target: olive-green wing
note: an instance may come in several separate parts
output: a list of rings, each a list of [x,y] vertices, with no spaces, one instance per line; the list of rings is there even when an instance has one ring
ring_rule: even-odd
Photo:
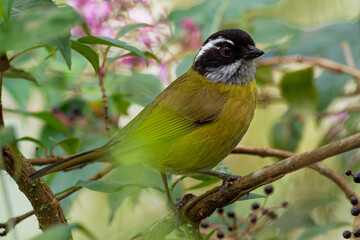
[[[174,82],[150,104],[135,118],[126,126],[106,145],[111,146],[116,155],[131,151],[136,151],[145,148],[151,148],[165,142],[176,140],[177,137],[183,136],[196,129],[204,125],[213,123],[220,114],[226,100],[215,88],[205,88],[201,82],[197,83],[184,76]],[[187,81],[192,81],[189,85]]]

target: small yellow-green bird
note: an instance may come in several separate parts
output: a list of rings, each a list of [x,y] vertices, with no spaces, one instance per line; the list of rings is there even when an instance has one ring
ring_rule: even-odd
[[[240,141],[246,132],[254,115],[257,102],[257,87],[254,79],[256,71],[255,59],[265,53],[256,47],[253,39],[244,31],[237,29],[227,29],[215,33],[206,40],[197,54],[191,67],[188,71],[173,82],[114,137],[105,145],[96,149],[73,156],[48,166],[30,175],[31,181],[50,173],[96,161],[103,161],[123,163],[141,162],[145,165],[156,169],[161,173],[167,193],[168,198],[170,198],[165,174],[206,174],[224,179],[223,186],[233,179],[232,175],[214,172],[210,170],[227,156]]]

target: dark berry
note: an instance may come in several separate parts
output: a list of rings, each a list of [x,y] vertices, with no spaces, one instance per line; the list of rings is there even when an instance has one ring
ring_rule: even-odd
[[[230,225],[228,228],[228,231],[232,232],[233,230],[233,229]]]
[[[277,218],[277,214],[275,212],[271,211],[269,211],[267,215],[272,219],[273,219]]]
[[[353,179],[355,183],[360,183],[360,172],[356,172],[353,176]]]
[[[235,217],[235,213],[232,211],[228,211],[227,214],[228,217],[233,218]]]
[[[262,210],[262,214],[264,214],[264,215],[268,213],[269,211],[269,210],[265,208],[265,209]]]
[[[261,206],[256,202],[254,202],[251,207],[253,211],[254,210],[255,210],[259,208]]]
[[[348,169],[345,171],[345,173],[347,176],[351,176],[352,175],[352,171]]]
[[[357,207],[353,207],[351,210],[351,214],[354,216],[358,216],[360,213],[360,209]]]
[[[343,237],[346,239],[350,239],[351,236],[351,232],[349,230],[345,230],[343,233]]]
[[[208,223],[206,222],[201,222],[201,225],[199,225],[203,228],[208,228]]]
[[[217,211],[220,215],[224,212],[223,208],[219,208]]]
[[[272,185],[268,185],[264,187],[266,188],[264,189],[266,194],[271,194],[273,191],[273,186]]]
[[[252,215],[250,218],[250,222],[255,223],[257,220],[257,216],[256,215]]]
[[[352,232],[354,237],[356,238],[360,237],[360,230],[358,229],[356,229]]]
[[[288,206],[288,202],[287,201],[283,201],[281,205],[283,206],[281,207],[285,207],[284,208]]]
[[[358,204],[358,200],[356,196],[351,196],[350,199],[351,204],[353,205],[357,205]]]
[[[359,229],[355,229],[353,232],[354,237],[360,237],[360,230]]]
[[[224,238],[224,234],[222,232],[218,231],[217,233],[217,237],[221,239]]]

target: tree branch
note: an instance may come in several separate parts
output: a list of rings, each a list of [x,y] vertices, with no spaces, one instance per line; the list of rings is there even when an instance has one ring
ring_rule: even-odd
[[[33,210],[30,211],[22,215],[9,219],[7,223],[0,223],[0,229],[4,229],[2,230],[4,231],[0,232],[0,236],[6,236],[10,230],[9,226],[12,221],[12,227],[14,227],[19,223],[25,219],[33,215],[36,212]],[[93,181],[99,179],[108,173],[113,169],[113,166],[109,165],[101,171],[92,177],[85,181]],[[57,200],[59,201],[67,197],[77,191],[81,189],[83,187],[78,187],[73,189],[72,189],[56,197]]]
[[[348,74],[353,76],[357,78],[360,78],[360,72],[357,68],[347,66],[324,58],[309,57],[298,55],[291,55],[293,56],[273,57],[261,60],[260,59],[257,63],[257,67],[268,66],[276,65],[281,64],[285,64],[294,62],[303,63],[311,65],[315,65],[324,68],[337,72],[340,72]]]
[[[180,208],[180,213],[192,222],[197,223],[209,216],[218,208],[223,207],[232,203],[242,196],[261,186],[268,184],[290,173],[311,165],[325,159],[342,153],[360,147],[360,133],[359,133],[346,138],[326,145],[307,152],[293,155],[281,161],[265,167],[257,171],[243,177],[235,182],[227,188],[226,194],[224,194],[220,191],[220,187],[216,187],[197,197],[193,197]],[[165,236],[175,228],[175,219],[169,215],[164,219],[160,220],[151,226],[153,230],[152,234],[156,236]],[[149,239],[142,233],[136,236],[136,239]],[[150,233],[146,231],[143,232],[149,235]]]

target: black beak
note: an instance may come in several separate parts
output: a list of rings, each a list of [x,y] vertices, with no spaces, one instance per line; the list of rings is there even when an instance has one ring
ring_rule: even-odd
[[[264,54],[265,53],[261,50],[253,46],[251,46],[250,45],[249,50],[246,51],[243,56],[246,59],[254,59]]]

